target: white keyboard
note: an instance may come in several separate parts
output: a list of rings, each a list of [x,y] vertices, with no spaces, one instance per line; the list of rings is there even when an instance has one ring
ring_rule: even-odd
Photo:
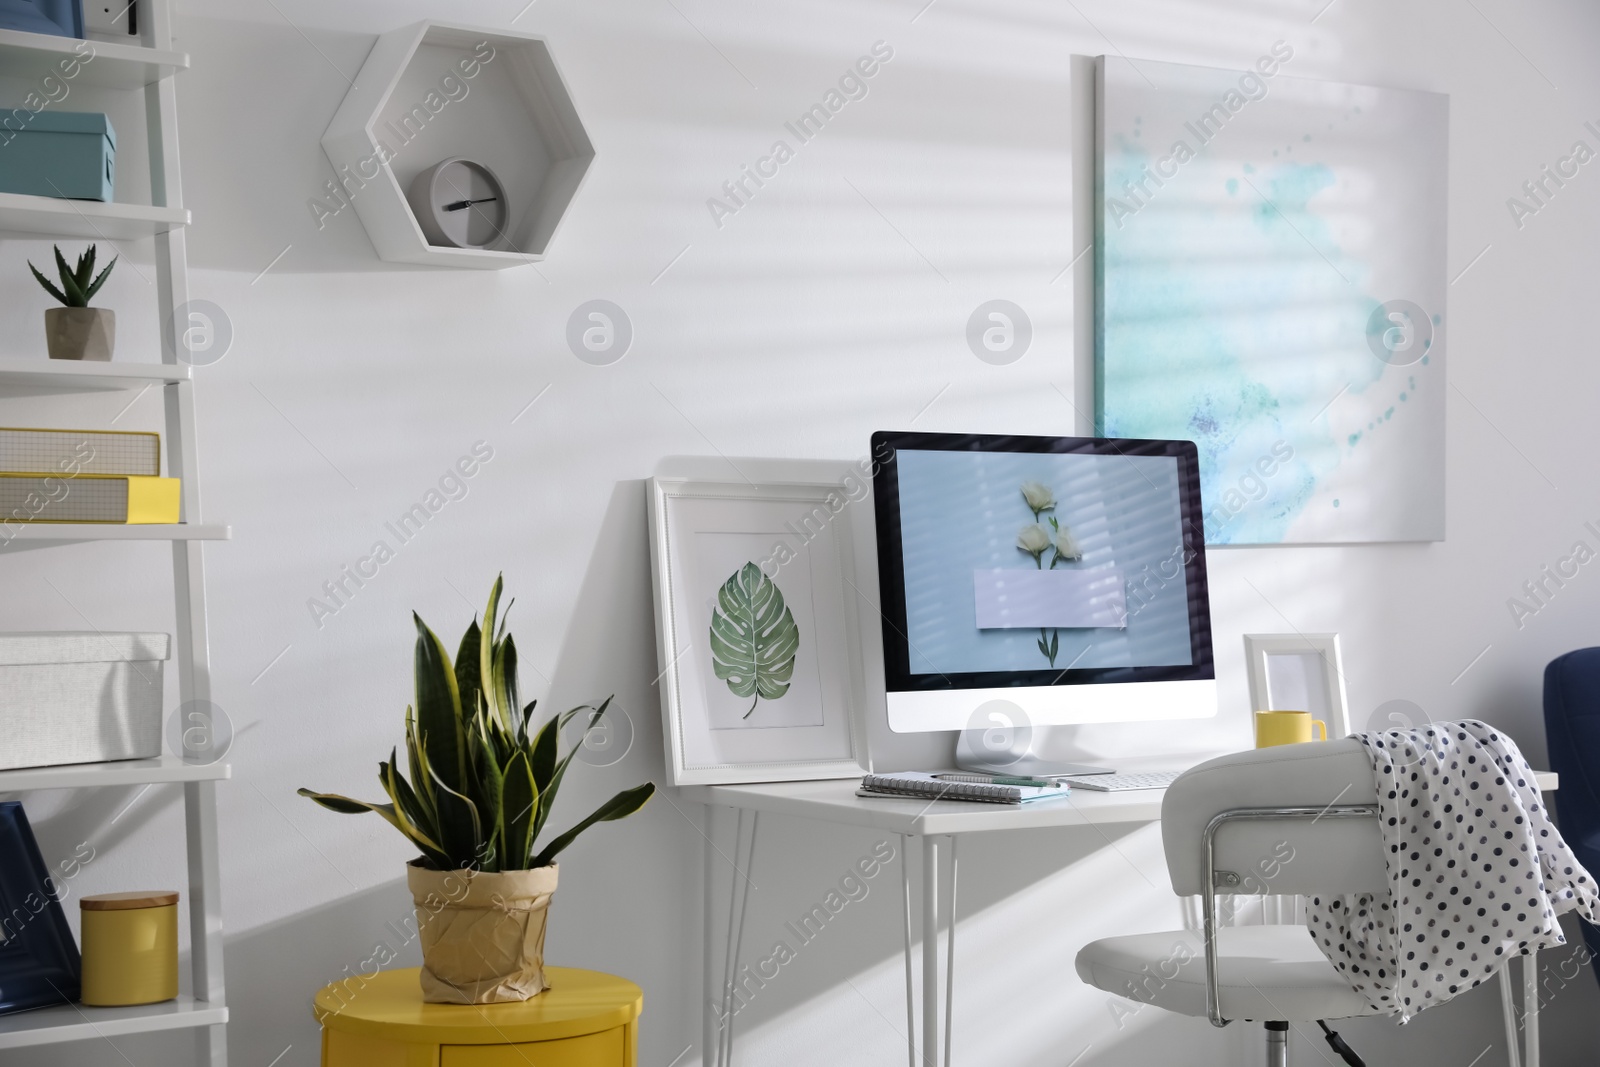
[[[1122,774],[1109,774],[1075,777],[1069,776],[1058,779],[1074,789],[1111,792],[1156,789],[1163,789],[1171,785],[1181,771]]]

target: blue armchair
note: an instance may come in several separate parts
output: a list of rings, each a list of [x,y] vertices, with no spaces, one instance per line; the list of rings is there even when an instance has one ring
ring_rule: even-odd
[[[1554,796],[1561,832],[1582,863],[1591,871],[1600,871],[1600,648],[1586,648],[1564,654],[1547,665],[1544,681],[1544,710],[1550,767],[1560,775],[1560,788]],[[1584,922],[1583,934],[1591,955],[1600,957],[1600,930]]]

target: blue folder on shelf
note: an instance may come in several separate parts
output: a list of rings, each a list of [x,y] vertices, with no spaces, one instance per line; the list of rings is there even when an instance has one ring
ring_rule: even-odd
[[[12,30],[78,38],[84,38],[84,20],[81,0],[0,0],[0,29]]]

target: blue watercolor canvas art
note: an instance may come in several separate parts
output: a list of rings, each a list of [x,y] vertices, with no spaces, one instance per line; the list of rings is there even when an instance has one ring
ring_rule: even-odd
[[[1231,71],[1117,58],[1099,60],[1096,269],[1096,427],[1103,437],[1192,439],[1199,447],[1208,544],[1259,544],[1443,540],[1445,529],[1444,485],[1447,96],[1291,78],[1294,49],[1280,41],[1250,70]]]

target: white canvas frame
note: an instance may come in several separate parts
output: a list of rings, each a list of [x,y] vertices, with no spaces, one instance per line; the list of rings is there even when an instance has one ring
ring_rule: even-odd
[[[1441,541],[1445,536],[1446,407],[1449,335],[1446,190],[1449,167],[1449,97],[1439,93],[1302,79],[1304,59],[1280,63],[1281,51],[1247,73],[1113,55],[1090,60],[1095,92],[1074,108],[1075,192],[1092,178],[1092,221],[1097,265],[1077,272],[1094,276],[1093,307],[1078,304],[1077,327],[1095,326],[1096,421],[1107,435],[1132,438],[1194,437],[1201,452],[1207,544],[1306,544]],[[1332,182],[1329,190],[1288,201],[1274,193],[1271,212],[1260,211],[1270,185],[1314,173]],[[1290,306],[1317,306],[1318,314],[1264,327],[1258,301],[1272,301],[1294,277]],[[1222,282],[1194,249],[1227,247],[1232,272]],[[1216,119],[1237,110],[1244,105],[1217,154],[1206,150]],[[1147,164],[1160,172],[1159,189],[1126,185]],[[1172,316],[1173,301],[1200,301],[1206,316]],[[1230,411],[1213,434],[1192,413]],[[1094,168],[1079,167],[1081,144],[1092,136]],[[1230,293],[1256,292],[1257,300],[1218,300],[1220,284]],[[1226,366],[1200,355],[1220,346],[1230,353]],[[1318,229],[1333,235],[1319,248],[1305,235]],[[1072,77],[1075,103],[1085,74],[1079,62]],[[1169,298],[1154,304],[1139,297],[1158,287]],[[1148,308],[1107,317],[1105,306]],[[1096,110],[1092,123],[1081,122],[1086,106]]]
[[[871,506],[870,483],[845,463],[776,460],[710,460],[687,458],[664,460],[649,484],[649,510],[665,752],[668,772],[674,786],[857,777],[866,770],[863,645],[857,601],[854,528]],[[792,507],[795,521],[822,508],[828,521],[811,523],[817,532],[805,543],[790,530],[790,547],[815,554],[826,594],[814,606],[816,668],[821,676],[822,718],[821,724],[736,731],[711,730],[707,684],[723,685],[699,659],[709,642],[699,639],[699,602],[715,590],[688,587],[694,579],[690,542],[699,533],[784,537],[769,526],[776,511]],[[729,530],[705,526],[705,515],[715,512],[726,526],[745,504],[751,518]],[[741,749],[728,758],[706,758],[715,741]],[[821,758],[791,755],[800,744],[829,751]],[[831,597],[833,577],[838,579],[837,597]]]
[[[1348,708],[1342,665],[1339,637],[1338,633],[1313,633],[1309,634],[1245,634],[1244,641],[1252,711],[1275,710],[1311,710],[1314,718],[1324,718],[1330,738],[1346,736],[1350,731]],[[1311,689],[1313,703],[1319,699],[1325,703],[1325,708],[1274,708],[1274,675],[1278,678],[1278,692],[1300,681],[1289,676],[1291,671],[1309,660],[1315,664],[1319,676],[1307,680],[1307,687]],[[1282,664],[1275,673],[1272,661],[1278,657],[1299,659],[1298,665]]]

